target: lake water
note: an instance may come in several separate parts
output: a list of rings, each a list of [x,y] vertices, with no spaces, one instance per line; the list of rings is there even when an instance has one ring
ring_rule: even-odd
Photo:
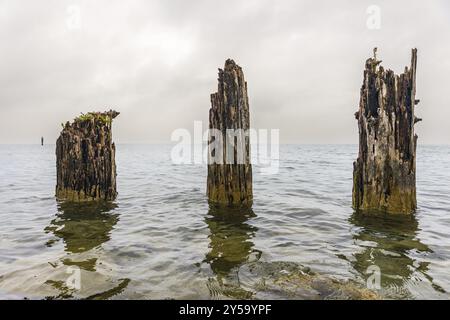
[[[55,179],[55,146],[12,146],[2,145],[0,151],[0,298],[30,298],[157,299],[290,298],[281,290],[265,290],[260,282],[268,279],[254,276],[247,267],[250,263],[294,263],[308,267],[315,272],[342,280],[351,280],[364,286],[369,275],[366,271],[376,265],[381,272],[381,296],[388,298],[417,299],[450,299],[450,146],[423,146],[419,148],[417,164],[418,211],[413,217],[395,218],[372,218],[355,215],[351,207],[352,163],[357,154],[357,146],[349,145],[312,146],[306,145],[283,145],[280,149],[280,169],[277,175],[262,176],[254,167],[254,210],[231,217],[209,209],[206,197],[206,167],[201,165],[173,165],[170,160],[171,146],[155,145],[117,145],[118,187],[119,195],[117,201],[107,204],[77,204],[57,203],[54,197]],[[70,287],[74,275],[80,275],[79,287]]]

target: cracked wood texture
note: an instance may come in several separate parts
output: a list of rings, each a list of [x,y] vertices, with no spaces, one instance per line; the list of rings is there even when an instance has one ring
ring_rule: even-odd
[[[417,136],[414,132],[415,123],[421,120],[415,117],[415,106],[419,101],[415,99],[416,89],[416,79],[417,49],[412,49],[411,67],[405,67],[404,73],[396,76],[392,70],[386,70],[380,65],[381,61],[377,60],[375,47],[374,57],[367,60],[364,73],[364,81],[361,91],[359,110],[355,114],[359,128],[359,155],[357,160],[354,164],[353,185],[353,207],[358,211],[374,211],[397,214],[409,214],[414,212],[416,208],[416,156]]]
[[[209,129],[219,129],[223,144],[218,148],[213,148],[211,143],[218,140],[214,137],[209,137],[207,192],[210,203],[219,205],[251,207],[253,201],[252,180],[252,167],[250,157],[250,142],[247,134],[250,127],[249,104],[247,90],[247,86],[242,69],[233,60],[228,59],[223,70],[219,68],[218,91],[211,95],[211,108],[209,114]],[[227,129],[238,129],[236,138],[228,139],[234,141],[234,146],[227,143]],[[234,161],[228,161],[227,154],[233,155]],[[220,158],[220,160],[212,161],[212,157]]]
[[[56,195],[58,199],[70,201],[107,200],[113,200],[117,197],[116,182],[115,145],[112,140],[112,120],[120,114],[113,110],[106,112],[92,112],[78,117],[71,123],[67,122],[63,127],[63,129],[56,143],[57,173],[57,178]]]

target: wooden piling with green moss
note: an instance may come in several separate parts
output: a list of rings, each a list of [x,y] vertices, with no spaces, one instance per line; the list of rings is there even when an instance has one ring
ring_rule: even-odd
[[[112,122],[120,113],[111,110],[107,112],[91,112],[87,114],[83,114],[75,119],[72,123],[68,122],[64,125],[59,138],[56,143],[57,175],[56,195],[58,199],[73,201],[102,200],[113,200],[117,197],[116,182],[115,145],[112,139]]]

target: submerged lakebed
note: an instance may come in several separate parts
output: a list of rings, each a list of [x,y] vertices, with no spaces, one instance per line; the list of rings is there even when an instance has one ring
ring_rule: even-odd
[[[55,146],[0,145],[0,298],[172,299],[306,299],[355,297],[357,287],[364,287],[374,265],[381,271],[381,289],[376,293],[387,299],[450,299],[450,146],[419,146],[417,153],[417,189],[418,209],[415,215],[404,217],[369,217],[355,214],[351,208],[352,164],[357,155],[357,145],[284,145],[280,147],[280,167],[278,175],[262,175],[254,168],[254,204],[252,209],[239,215],[227,215],[208,206],[206,194],[206,165],[173,165],[170,159],[171,145],[121,145],[117,146],[118,198],[112,203],[74,204],[57,202],[55,198]],[[66,282],[77,270],[81,271],[80,290],[71,289]],[[334,280],[346,285],[337,285]]]

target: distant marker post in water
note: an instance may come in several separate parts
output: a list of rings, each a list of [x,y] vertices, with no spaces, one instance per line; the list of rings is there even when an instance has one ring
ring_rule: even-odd
[[[416,89],[416,79],[417,49],[412,49],[411,68],[405,67],[404,73],[396,76],[393,71],[384,69],[377,58],[375,48],[373,57],[366,61],[364,76],[364,81],[361,91],[359,110],[355,114],[359,128],[359,155],[357,160],[354,164],[353,185],[353,207],[357,210],[368,211],[372,210],[398,214],[411,214],[416,208],[416,156],[417,136],[414,132],[414,125],[422,119],[415,117],[415,107],[420,101],[415,99]]]
[[[83,114],[75,119],[72,123],[68,122],[64,125],[61,133],[56,143],[57,173],[57,177],[56,196],[60,199],[71,201],[100,200],[113,200],[117,197],[116,182],[115,145],[112,140],[112,122],[120,113],[111,110],[103,113],[97,112],[91,112],[87,114]]]
[[[253,201],[252,182],[252,168],[250,154],[250,141],[249,132],[250,126],[249,105],[247,91],[247,86],[242,69],[233,60],[228,59],[223,70],[219,68],[218,91],[211,95],[211,107],[209,115],[208,167],[207,192],[210,203],[219,205],[251,207]]]

